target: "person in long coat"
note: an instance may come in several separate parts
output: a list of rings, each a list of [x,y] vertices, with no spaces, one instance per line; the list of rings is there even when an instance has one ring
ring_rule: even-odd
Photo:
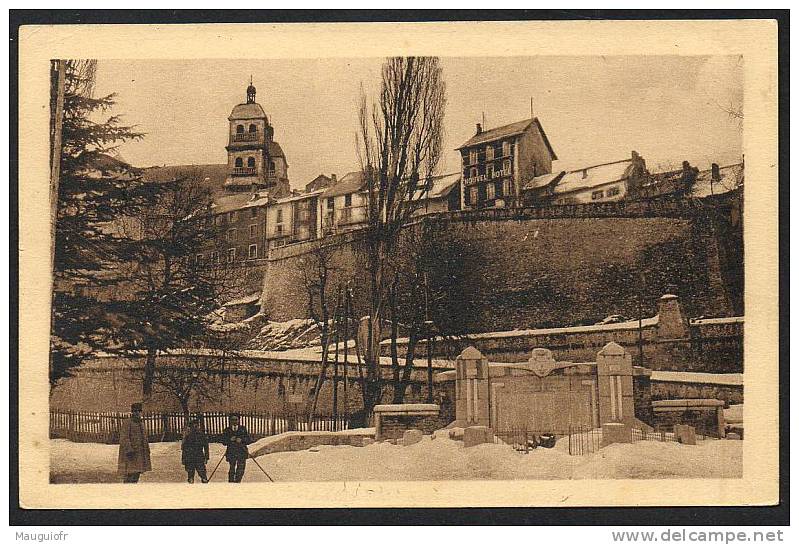
[[[141,416],[142,408],[142,403],[134,403],[131,407],[131,417],[120,424],[119,437],[118,473],[122,475],[124,483],[137,483],[141,474],[152,469],[151,465],[150,450]]]
[[[223,444],[227,446],[225,456],[229,464],[228,482],[241,483],[246,467],[246,462],[249,456],[248,447],[252,440],[246,428],[239,423],[240,421],[238,415],[232,415],[229,420],[230,425],[223,430],[222,439]]]
[[[182,463],[186,469],[188,482],[193,484],[195,472],[200,476],[202,483],[207,483],[206,463],[209,459],[209,445],[207,436],[200,427],[198,419],[191,419],[184,435],[181,446],[182,452]]]

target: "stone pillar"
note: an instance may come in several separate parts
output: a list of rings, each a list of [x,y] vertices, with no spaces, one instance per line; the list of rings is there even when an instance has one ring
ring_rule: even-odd
[[[661,297],[658,302],[658,335],[659,339],[683,339],[689,336],[687,323],[682,314],[678,296],[671,294],[666,294]]]
[[[597,355],[597,375],[599,395],[599,416],[601,424],[610,423],[621,423],[632,425],[635,418],[633,389],[632,372],[632,357],[618,344],[611,342],[602,348]]]
[[[476,348],[469,346],[456,359],[456,420],[465,427],[478,425],[490,427],[489,392],[489,368],[488,361]]]

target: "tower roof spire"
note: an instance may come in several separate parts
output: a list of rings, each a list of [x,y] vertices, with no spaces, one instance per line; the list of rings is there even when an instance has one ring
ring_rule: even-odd
[[[255,103],[256,89],[253,84],[252,74],[250,77],[250,83],[246,91],[247,99],[247,103]]]

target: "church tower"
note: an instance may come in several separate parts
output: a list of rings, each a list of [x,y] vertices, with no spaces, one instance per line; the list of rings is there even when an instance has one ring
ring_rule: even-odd
[[[267,191],[272,196],[278,199],[291,193],[287,174],[288,167],[285,156],[279,144],[273,140],[274,131],[261,105],[256,102],[256,90],[251,79],[246,91],[246,102],[235,106],[229,117],[229,142],[226,148],[228,155],[228,165],[225,189],[230,193],[258,190]]]

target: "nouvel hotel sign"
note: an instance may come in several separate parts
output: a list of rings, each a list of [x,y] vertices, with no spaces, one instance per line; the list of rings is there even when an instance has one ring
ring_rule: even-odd
[[[488,181],[492,179],[502,178],[511,175],[511,168],[506,168],[499,170],[495,170],[491,176],[485,175],[480,175],[467,178],[463,180],[466,185],[470,185],[481,182]]]

